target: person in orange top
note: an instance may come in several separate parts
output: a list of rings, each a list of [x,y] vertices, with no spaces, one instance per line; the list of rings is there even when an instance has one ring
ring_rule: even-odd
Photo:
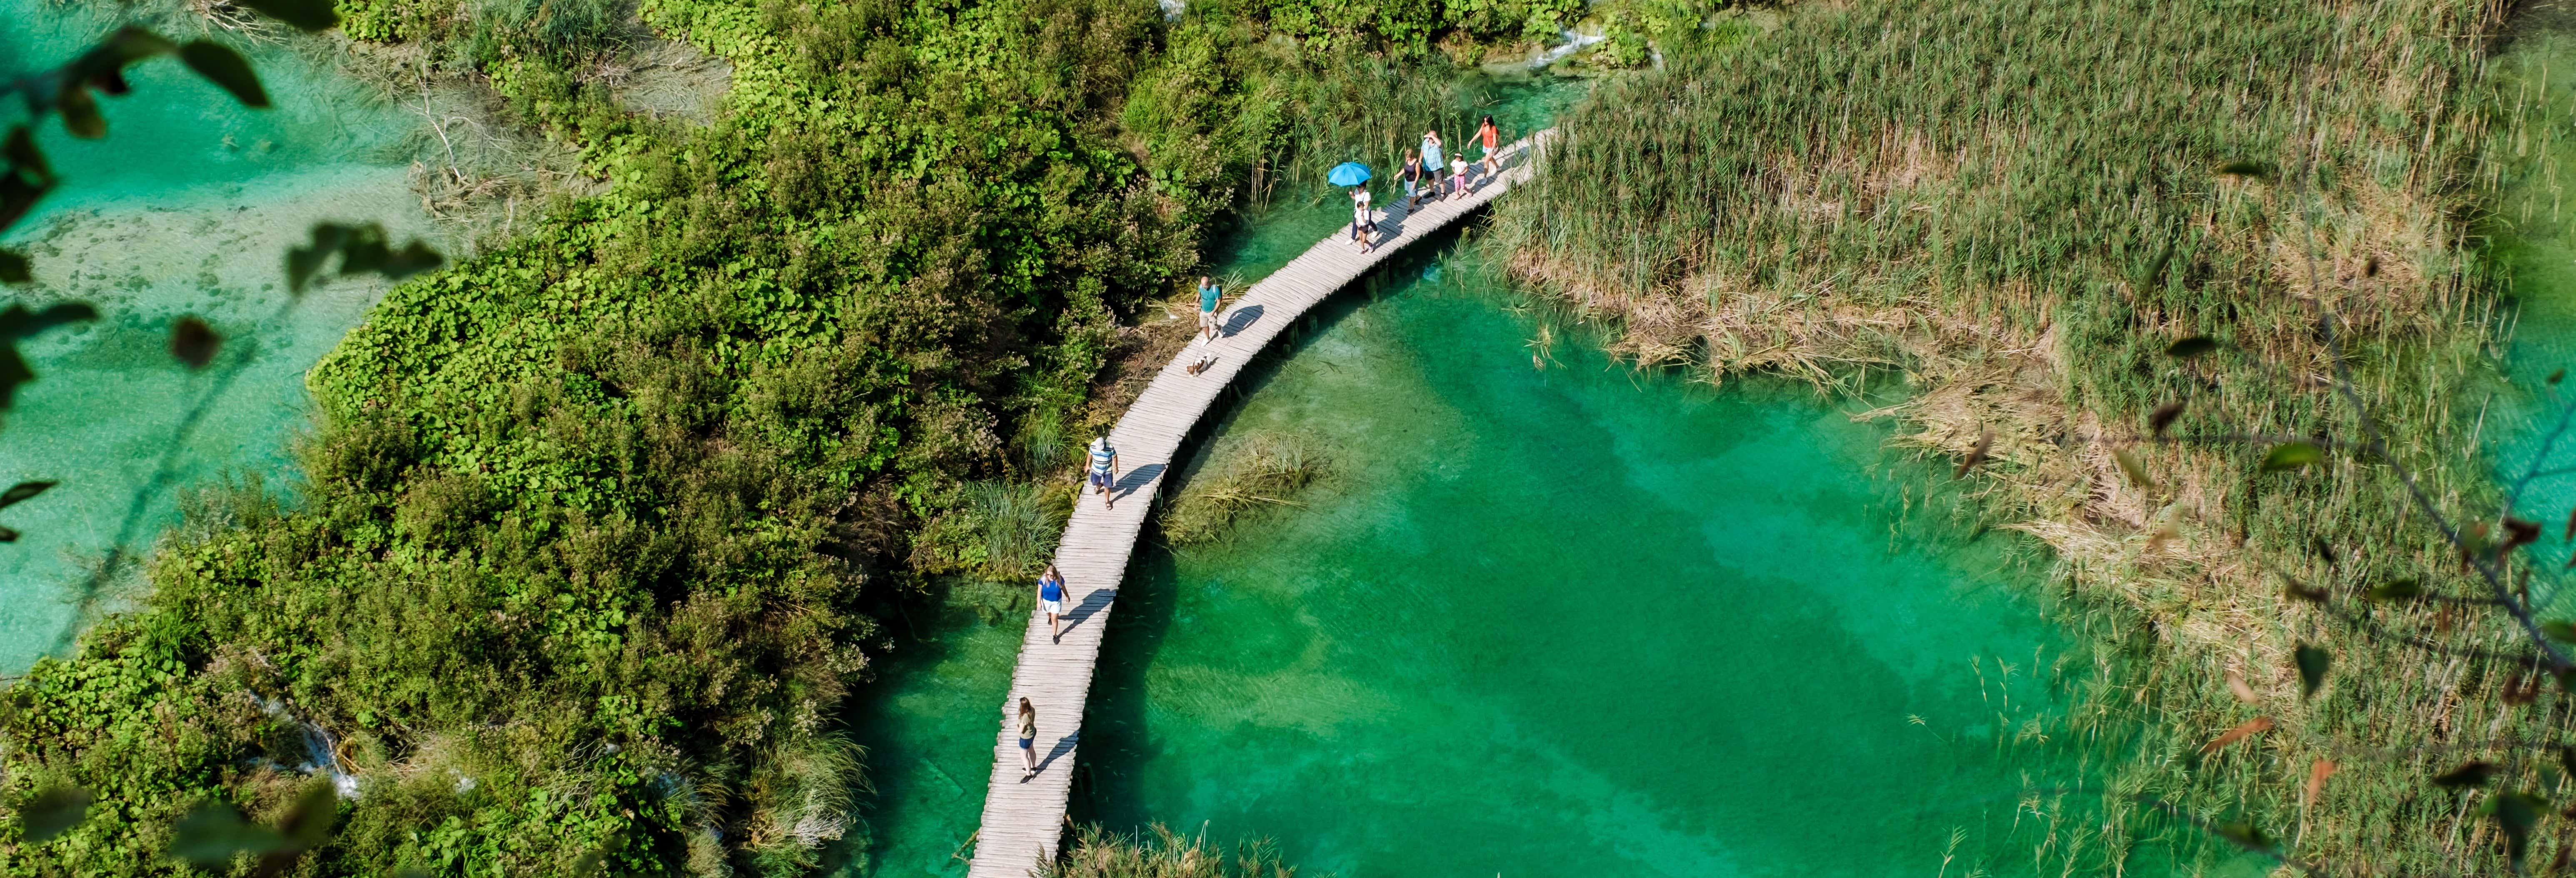
[[[1499,170],[1498,148],[1499,130],[1492,116],[1486,115],[1483,120],[1475,136],[1482,149],[1481,159],[1486,174],[1491,175]]]

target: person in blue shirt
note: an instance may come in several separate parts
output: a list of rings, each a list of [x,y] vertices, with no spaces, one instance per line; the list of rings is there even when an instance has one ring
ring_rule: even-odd
[[[1220,329],[1218,317],[1222,291],[1220,286],[1216,284],[1207,276],[1201,276],[1198,284],[1200,328],[1205,339],[1212,341],[1218,337]]]
[[[1443,196],[1439,185],[1440,171],[1444,166],[1444,145],[1436,130],[1426,130],[1419,147],[1423,165],[1429,172],[1431,197],[1437,199]]]
[[[1065,596],[1064,579],[1056,567],[1050,562],[1040,578],[1038,592],[1039,602],[1049,622],[1053,642],[1060,643],[1061,637],[1060,619],[1063,614],[1063,601]]]

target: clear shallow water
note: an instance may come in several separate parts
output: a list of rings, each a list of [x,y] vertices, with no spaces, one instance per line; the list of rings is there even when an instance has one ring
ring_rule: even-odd
[[[1886,433],[1799,389],[1753,381],[1721,392],[1619,367],[1568,343],[1540,370],[1526,345],[1538,329],[1456,257],[1397,269],[1409,275],[1320,330],[1246,398],[1223,432],[1306,431],[1331,450],[1338,476],[1299,510],[1252,523],[1226,546],[1142,555],[1113,626],[1085,735],[1086,781],[1076,815],[1122,831],[1157,821],[1226,839],[1268,835],[1305,868],[1347,876],[1533,874],[1709,875],[1938,873],[1951,830],[1966,830],[1962,864],[2006,855],[2021,768],[2051,768],[2042,747],[1997,747],[1998,734],[2050,713],[2048,690],[2029,675],[2059,653],[2058,631],[2024,601],[2001,537],[1966,545],[1946,526],[1906,517],[1906,496],[1923,494],[1930,468],[1887,464]]]
[[[100,307],[103,319],[22,346],[39,380],[23,386],[0,431],[0,480],[59,479],[54,491],[0,513],[0,522],[27,535],[0,550],[0,674],[68,646],[76,625],[103,599],[83,589],[87,573],[123,533],[140,549],[176,519],[180,491],[228,472],[261,474],[273,487],[286,480],[289,438],[307,426],[310,408],[302,373],[360,320],[383,286],[371,282],[333,281],[285,311],[282,256],[317,220],[381,221],[399,237],[429,234],[429,221],[408,185],[409,163],[423,125],[419,116],[369,100],[364,87],[280,48],[250,53],[276,107],[248,110],[167,58],[130,68],[133,94],[101,100],[110,135],[103,141],[76,141],[49,120],[38,137],[63,183],[4,239],[33,256],[38,285],[4,292],[13,301],[84,300]],[[0,77],[55,65],[85,48],[120,22],[96,9],[39,0],[0,0]],[[213,368],[190,374],[166,354],[168,328],[182,314],[202,315],[227,340]],[[176,437],[187,412],[201,406],[204,414],[185,443]],[[0,125],[20,119],[15,101],[0,109]]]
[[[2576,183],[2576,137],[2569,133],[2566,120],[2576,117],[2576,3],[2548,0],[2518,10],[2511,41],[2496,60],[2499,94],[2519,97],[2519,111],[2532,118],[2529,135],[2498,134],[2505,172],[2494,222],[2492,254],[2507,274],[2515,325],[2502,363],[2507,382],[2484,403],[2482,435],[2502,481],[2517,480],[2535,456],[2556,412],[2545,403],[2546,377],[2560,369],[2576,370],[2576,203],[2569,203],[2567,189]],[[2523,516],[2547,520],[2576,505],[2576,479],[2558,477],[2533,482],[2518,504]],[[2558,466],[2576,459],[2576,436],[2569,436],[2551,456]],[[2576,595],[2555,595],[2562,608]],[[2561,393],[2576,391],[2576,385],[2561,385]]]
[[[1371,291],[1346,291],[1248,389],[1207,448],[1259,431],[1304,431],[1332,454],[1335,476],[1291,509],[1255,518],[1224,544],[1175,552],[1148,543],[1132,567],[1092,699],[1073,816],[1124,832],[1158,822],[1223,841],[1269,836],[1309,875],[1942,875],[1944,870],[2028,873],[2041,821],[2013,807],[2015,790],[2075,782],[2062,745],[2003,742],[2026,727],[2053,732],[2056,706],[2043,674],[2066,644],[2028,596],[2038,592],[2001,533],[1974,540],[1951,523],[1938,467],[1900,462],[1882,447],[1887,430],[1795,386],[1748,380],[1718,390],[1615,366],[1576,341],[1553,344],[1544,370],[1531,361],[1540,324],[1452,243],[1381,272]],[[952,875],[980,813],[993,703],[1005,689],[1021,620],[990,626],[952,617],[898,654],[856,716],[878,789],[867,861],[844,874]],[[1228,262],[1255,278],[1328,231],[1338,204],[1267,217]]]

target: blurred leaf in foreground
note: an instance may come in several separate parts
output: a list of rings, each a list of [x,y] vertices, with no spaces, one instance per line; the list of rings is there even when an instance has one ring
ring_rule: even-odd
[[[30,843],[46,842],[77,826],[86,819],[93,798],[87,791],[73,787],[55,787],[39,793],[18,809],[23,837]]]

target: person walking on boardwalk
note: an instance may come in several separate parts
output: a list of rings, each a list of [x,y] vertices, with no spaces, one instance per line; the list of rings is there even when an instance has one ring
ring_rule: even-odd
[[[1492,116],[1486,115],[1483,119],[1475,136],[1481,147],[1481,161],[1485,175],[1489,176],[1499,171],[1500,165],[1498,154],[1500,137],[1499,130]]]
[[[1451,158],[1450,171],[1450,190],[1453,198],[1468,195],[1468,172],[1471,164],[1465,159],[1463,153]]]
[[[1222,288],[1205,275],[1199,279],[1197,290],[1199,298],[1199,322],[1203,337],[1211,342],[1218,337],[1220,329],[1218,314]]]
[[[1423,165],[1431,179],[1431,196],[1436,199],[1442,194],[1438,191],[1438,178],[1440,169],[1444,167],[1442,142],[1436,130],[1426,130],[1421,141],[1420,149]]]
[[[1366,185],[1353,187],[1354,217],[1352,225],[1352,238],[1361,245],[1361,253],[1367,253],[1374,249],[1377,226],[1371,206],[1371,195]]]
[[[1405,196],[1404,209],[1409,212],[1418,207],[1427,175],[1417,149],[1407,149],[1405,164],[1400,176]]]
[[[1038,594],[1040,605],[1049,622],[1052,642],[1061,643],[1060,619],[1063,615],[1063,602],[1065,595],[1064,579],[1055,565],[1051,563],[1046,566],[1039,581]]]
[[[1036,712],[1029,698],[1023,697],[1019,700],[1017,712],[1018,742],[1024,758],[1024,772],[1020,781],[1027,782],[1038,774],[1038,765],[1036,752],[1037,720]]]
[[[1096,492],[1104,495],[1104,508],[1114,508],[1114,488],[1117,476],[1117,451],[1110,446],[1106,434],[1096,438],[1089,448],[1088,483]]]

